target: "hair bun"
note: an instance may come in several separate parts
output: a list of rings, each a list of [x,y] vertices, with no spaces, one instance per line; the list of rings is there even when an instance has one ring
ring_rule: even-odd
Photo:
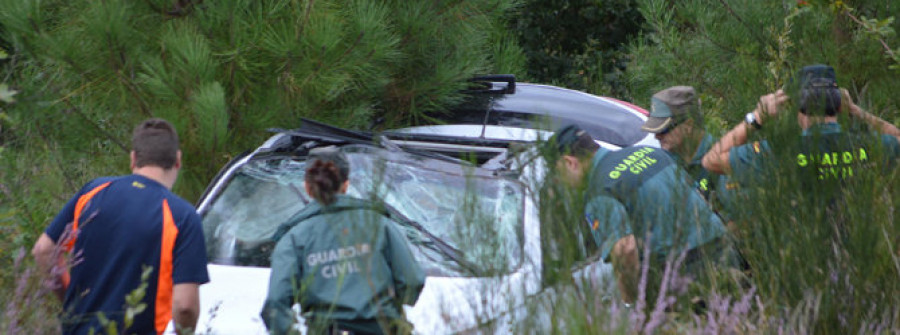
[[[339,168],[331,161],[326,160],[314,159],[311,165],[306,171],[305,180],[308,186],[310,192],[310,196],[319,202],[327,205],[335,201],[337,193],[342,185],[347,179],[341,172]]]

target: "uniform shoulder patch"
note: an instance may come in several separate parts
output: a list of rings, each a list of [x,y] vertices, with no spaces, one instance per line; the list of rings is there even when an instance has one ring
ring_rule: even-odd
[[[599,228],[600,222],[598,219],[594,219],[590,214],[586,214],[585,216],[587,224],[588,223],[592,230],[596,230]]]
[[[142,189],[146,187],[145,186],[144,184],[137,181],[133,181],[131,185],[136,188]]]

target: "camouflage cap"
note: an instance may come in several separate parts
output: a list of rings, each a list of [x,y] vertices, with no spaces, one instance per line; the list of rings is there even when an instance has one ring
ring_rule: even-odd
[[[641,129],[647,132],[654,133],[660,133],[677,123],[687,118],[689,114],[696,111],[698,104],[698,100],[694,88],[690,86],[674,86],[655,93],[651,99],[651,111],[649,117],[642,126]]]
[[[822,64],[815,64],[817,65],[804,66],[800,71],[798,75],[800,81],[801,89],[814,88],[836,88],[838,87],[834,68],[830,66]]]
[[[800,98],[799,109],[802,114],[807,114],[833,116],[837,114],[840,110],[842,99],[836,80],[835,72],[834,68],[828,65],[820,64],[804,66],[798,73],[798,77],[800,88],[799,94]]]

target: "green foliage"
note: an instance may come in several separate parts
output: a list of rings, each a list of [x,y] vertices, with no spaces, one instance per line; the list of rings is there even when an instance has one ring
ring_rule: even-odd
[[[843,11],[834,12],[831,8],[832,1],[821,1],[798,7],[793,2],[767,1],[732,1],[694,0],[674,3],[662,0],[639,0],[640,8],[652,30],[630,46],[631,62],[627,73],[629,94],[641,105],[649,105],[649,97],[655,92],[673,85],[694,85],[702,97],[708,128],[715,133],[737,120],[754,106],[759,96],[770,92],[790,82],[790,78],[805,64],[828,63],[836,68],[839,84],[854,93],[854,98],[863,101],[863,106],[877,112],[897,109],[895,100],[875,97],[889,97],[896,75],[883,70],[893,65],[893,61],[884,58],[883,41],[889,45],[896,44],[896,36],[878,35],[879,41],[867,36],[867,29],[851,20]],[[876,15],[884,31],[889,31],[890,18],[900,14],[900,10],[882,1],[861,1],[853,6],[855,14]]]
[[[107,318],[102,312],[97,315],[99,322],[104,329],[100,333],[104,334],[115,335],[119,334],[118,328],[116,322]],[[95,329],[91,329],[88,334],[96,334]]]
[[[15,235],[14,225],[12,224],[14,216],[17,214],[14,209],[0,205],[0,255],[8,255],[17,247],[11,241]],[[11,282],[13,278],[11,273],[5,273],[0,276],[0,286],[7,287],[7,283]],[[7,269],[12,268],[12,259],[5,257],[0,260],[0,266]]]
[[[883,294],[899,290],[900,269],[895,268],[897,243],[893,239],[899,228],[894,222],[894,205],[900,198],[900,194],[882,186],[896,184],[899,173],[890,169],[877,145],[868,154],[870,163],[864,167],[866,171],[851,171],[855,176],[840,185],[798,169],[796,140],[799,132],[792,113],[787,113],[757,136],[769,140],[774,149],[768,165],[770,173],[761,175],[753,181],[742,185],[738,209],[733,216],[737,227],[737,236],[745,256],[753,269],[753,283],[759,288],[761,297],[768,305],[794,307],[806,302],[811,294],[817,296],[817,318],[807,322],[815,332],[845,333],[877,325],[896,327],[890,315],[898,302],[896,296]]]
[[[8,85],[4,83],[0,83],[0,102],[3,102],[8,104],[12,103],[16,102],[14,97],[18,92],[18,91],[10,89]]]
[[[544,83],[550,83],[570,88],[590,91],[594,93],[612,92],[619,96],[623,93],[622,76],[627,60],[623,48],[629,40],[640,34],[644,18],[638,10],[637,2],[632,0],[525,0],[510,28],[515,32],[528,60],[526,79]]]
[[[137,288],[132,291],[125,297],[126,305],[125,316],[123,320],[123,328],[126,329],[130,328],[133,323],[135,317],[146,310],[147,304],[143,302],[148,284],[150,275],[153,273],[153,268],[145,265],[141,274],[141,283]]]
[[[38,271],[37,267],[27,261],[25,248],[17,248],[16,253],[8,252],[12,257],[4,257],[0,262],[6,270],[0,277],[0,302],[0,329],[5,334],[43,334],[60,333],[60,325],[56,322],[47,322],[57,318],[56,312],[60,308],[58,299],[54,298],[44,274]],[[0,248],[4,245],[5,239],[0,241]],[[1,216],[0,223],[4,223]]]
[[[898,83],[896,73],[888,70],[896,65],[889,46],[897,44],[895,18],[900,9],[884,1],[810,1],[804,2],[695,0],[678,2],[643,0],[639,5],[652,30],[642,39],[631,44],[632,62],[627,73],[630,93],[641,100],[666,87],[676,85],[693,85],[700,91],[709,131],[716,133],[727,131],[755,106],[759,96],[790,85],[795,74],[804,65],[823,63],[835,66],[839,85],[849,89],[858,104],[890,121],[898,121],[894,88]],[[883,186],[896,184],[897,173],[871,174],[840,191],[813,183],[796,170],[795,143],[800,131],[794,118],[796,101],[750,140],[768,139],[777,152],[771,160],[773,176],[743,186],[734,219],[741,248],[753,269],[752,283],[758,288],[765,316],[779,319],[784,311],[797,314],[787,319],[810,332],[825,333],[870,332],[879,327],[896,327],[893,306],[897,305],[896,297],[882,292],[895,292],[900,274],[896,265],[898,227],[893,224],[898,193]],[[852,120],[841,119],[845,129],[866,129]],[[881,162],[866,169],[881,169]],[[798,92],[788,89],[789,96]]]
[[[182,136],[187,168],[175,190],[193,200],[230,155],[254,145],[266,136],[264,128],[296,126],[302,116],[344,126],[365,128],[377,118],[384,118],[386,126],[396,126],[422,119],[457,102],[466,78],[500,69],[514,73],[522,59],[502,27],[513,1],[490,0],[457,2],[405,1],[387,2],[357,1],[239,1],[207,2],[176,10],[164,10],[172,5],[162,2],[105,1],[97,4],[33,1],[2,1],[0,19],[16,62],[9,70],[22,101],[8,109],[11,116],[46,129],[84,130],[41,134],[51,142],[60,141],[84,155],[97,154],[83,149],[107,140],[126,153],[129,129],[140,120],[153,116],[172,120]],[[17,131],[14,136],[29,136]]]

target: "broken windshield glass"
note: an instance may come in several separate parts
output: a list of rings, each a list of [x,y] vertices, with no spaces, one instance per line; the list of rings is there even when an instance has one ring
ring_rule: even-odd
[[[412,244],[415,256],[429,275],[444,276],[464,276],[510,272],[521,264],[522,255],[524,187],[516,180],[493,176],[474,167],[366,146],[346,146],[341,149],[347,154],[351,167],[349,195],[361,198],[373,198],[383,201],[400,215],[397,219]],[[203,215],[203,223],[211,263],[253,266],[268,266],[270,253],[275,244],[270,240],[277,227],[312,201],[304,191],[305,163],[301,157],[273,156],[246,162],[231,176]]]

